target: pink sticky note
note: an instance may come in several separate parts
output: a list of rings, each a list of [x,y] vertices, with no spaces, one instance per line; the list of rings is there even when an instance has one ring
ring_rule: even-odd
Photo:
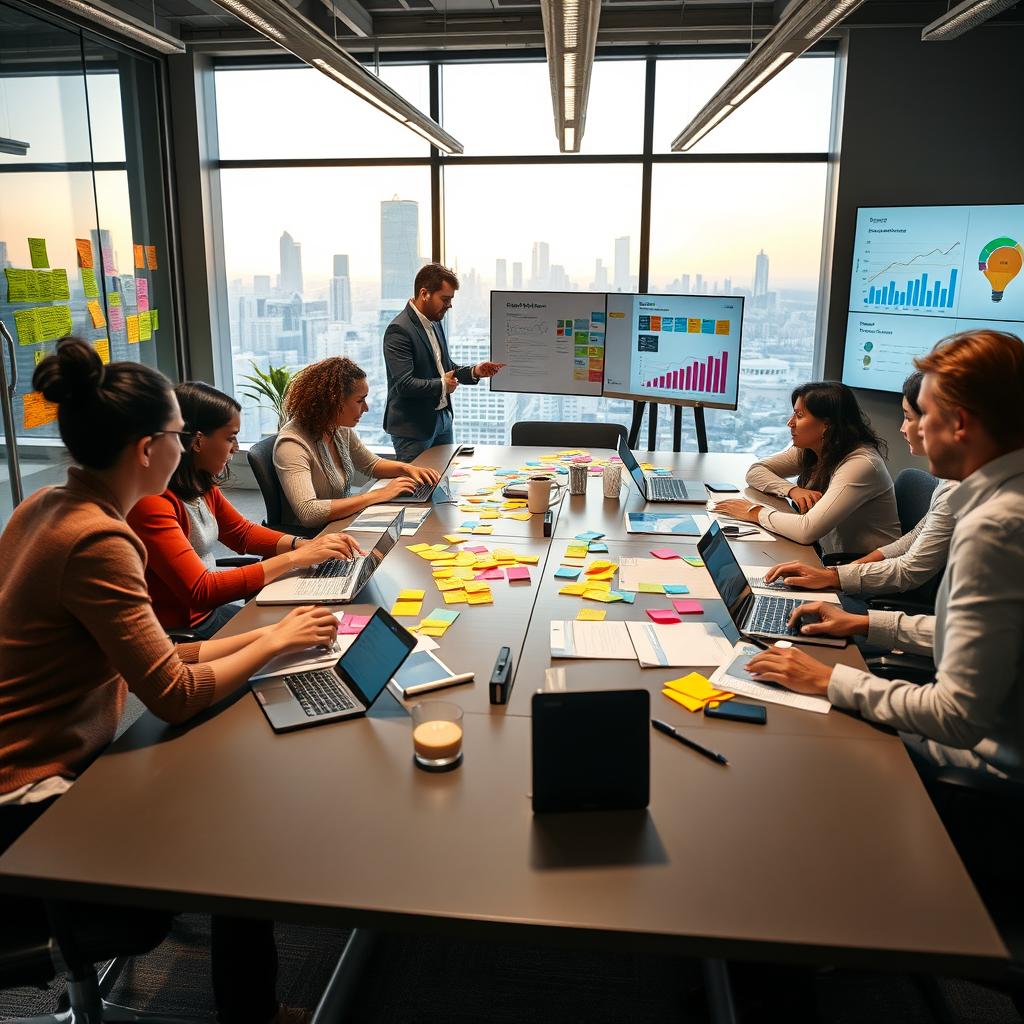
[[[703,614],[703,607],[699,600],[688,599],[674,599],[672,603],[676,611],[680,614]]]
[[[680,557],[677,552],[672,549],[664,548],[655,549],[650,551],[651,555],[660,559],[675,559]]]
[[[531,577],[527,566],[514,566],[506,568],[507,577],[509,581],[523,580],[530,581]]]
[[[668,609],[647,609],[646,613],[653,622],[661,624],[669,624],[678,623],[682,620],[672,611]]]
[[[484,546],[477,545],[479,546],[464,546],[461,550],[478,554],[482,553],[486,553],[488,549]]]
[[[494,580],[504,578],[504,574],[501,568],[494,568],[483,571],[475,576],[475,580]]]

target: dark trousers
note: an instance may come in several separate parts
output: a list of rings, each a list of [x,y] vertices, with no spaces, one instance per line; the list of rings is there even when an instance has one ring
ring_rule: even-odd
[[[214,994],[219,1024],[267,1024],[277,1012],[276,981],[278,963],[272,921],[215,916],[211,919],[211,963]],[[74,903],[61,905],[62,915],[70,935],[88,934],[88,947],[94,951],[103,950],[96,959],[107,959],[117,953],[142,953],[156,947],[166,936],[171,924],[171,915],[165,912]],[[33,804],[0,806],[0,855],[39,818],[55,800]],[[2,897],[4,915],[12,914],[25,923],[26,933],[50,930],[44,903],[38,900]]]
[[[191,632],[193,632],[202,640],[212,639],[218,631],[238,613],[244,606],[240,601],[220,606],[198,624],[191,627]]]
[[[424,451],[431,447],[439,445],[454,444],[453,419],[450,408],[446,408],[435,413],[435,419],[434,430],[430,436],[423,438],[408,438],[391,435],[397,460],[408,463],[413,461]]]

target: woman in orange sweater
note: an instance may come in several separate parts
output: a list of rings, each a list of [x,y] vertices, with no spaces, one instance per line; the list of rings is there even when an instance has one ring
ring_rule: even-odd
[[[203,639],[209,639],[242,607],[240,603],[289,570],[313,565],[328,558],[350,558],[361,552],[354,539],[340,532],[308,540],[271,530],[247,520],[234,509],[216,483],[226,477],[230,458],[237,450],[241,407],[233,398],[204,383],[187,382],[176,386],[174,391],[189,434],[181,460],[163,494],[146,496],[128,514],[128,523],[147,547],[146,581],[157,618],[165,629],[190,629]],[[217,569],[213,550],[218,541],[240,554],[264,555],[264,561],[234,569]]]
[[[153,613],[144,578],[145,548],[126,523],[125,514],[141,497],[162,492],[179,461],[184,425],[169,380],[143,364],[117,362],[104,366],[91,345],[67,338],[36,368],[32,386],[57,405],[60,434],[74,461],[66,485],[39,490],[16,509],[0,539],[0,853],[54,802],[113,739],[129,689],[155,714],[171,723],[183,723],[242,687],[256,670],[278,654],[333,643],[338,624],[328,608],[299,607],[278,624],[229,638],[173,647]],[[278,1024],[306,1019],[298,1012],[279,1006],[274,993],[276,965],[272,922],[214,918],[212,937],[214,987],[220,1024]]]

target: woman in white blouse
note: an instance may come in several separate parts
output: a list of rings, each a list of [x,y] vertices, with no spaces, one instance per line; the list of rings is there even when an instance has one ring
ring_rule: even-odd
[[[812,382],[796,387],[792,393],[793,413],[788,422],[793,443],[790,449],[753,464],[746,475],[747,485],[765,493],[791,499],[798,512],[781,511],[742,499],[717,502],[716,510],[730,517],[754,523],[803,545],[819,542],[824,552],[868,552],[897,540],[901,532],[893,486],[883,455],[885,444],[871,427],[848,386],[835,382]]]
[[[414,490],[419,484],[436,484],[440,476],[436,470],[381,458],[364,446],[354,429],[367,409],[368,383],[365,372],[349,358],[331,357],[305,367],[293,380],[286,395],[285,410],[290,418],[279,432],[274,448],[274,466],[295,519],[285,514],[286,523],[315,530],[334,520],[349,517],[374,504],[385,503]],[[389,479],[385,487],[350,496],[353,479]]]

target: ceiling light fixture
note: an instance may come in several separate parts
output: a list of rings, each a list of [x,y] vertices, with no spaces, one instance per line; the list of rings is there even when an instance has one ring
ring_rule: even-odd
[[[283,0],[214,0],[218,4],[257,31],[427,140],[438,149],[449,154],[463,153],[463,145],[439,125],[366,68],[327,34]]]
[[[146,49],[168,55],[185,53],[186,47],[181,39],[159,30],[136,18],[100,0],[49,0],[53,5],[142,46]]]
[[[1016,4],[1018,0],[964,0],[924,28],[921,37],[923,41],[943,41],[956,38]]]
[[[601,0],[540,0],[554,116],[555,132],[562,152],[578,152],[584,132],[589,89],[595,54],[600,13]]]
[[[792,0],[783,12],[779,21],[751,52],[739,67],[672,142],[671,149],[676,152],[687,151],[765,84],[808,49],[861,4],[865,0]]]

